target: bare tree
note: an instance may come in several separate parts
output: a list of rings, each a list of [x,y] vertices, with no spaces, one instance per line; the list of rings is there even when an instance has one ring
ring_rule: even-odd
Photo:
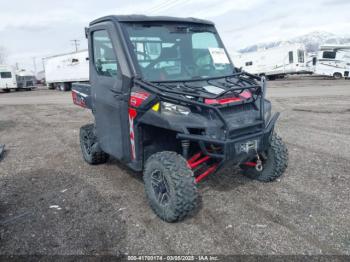
[[[7,59],[7,53],[5,48],[1,46],[0,47],[0,64],[5,64]]]

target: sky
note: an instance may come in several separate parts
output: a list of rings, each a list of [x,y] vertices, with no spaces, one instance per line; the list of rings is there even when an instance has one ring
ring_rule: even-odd
[[[90,21],[99,17],[112,14],[131,14],[166,15],[184,17],[194,17],[208,19],[214,22],[228,50],[233,51],[258,43],[286,39],[314,31],[325,31],[337,34],[350,34],[350,21],[349,16],[350,0],[225,0],[111,0],[62,0],[58,1],[42,0],[0,0],[0,47],[5,48],[7,56],[7,63],[14,65],[18,63],[18,67],[33,70],[35,62],[38,71],[42,69],[42,57],[74,51],[73,39],[78,39],[80,43],[79,50],[87,47],[84,30]]]

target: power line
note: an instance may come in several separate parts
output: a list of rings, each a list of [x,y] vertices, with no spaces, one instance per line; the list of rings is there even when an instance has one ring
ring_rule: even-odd
[[[35,76],[37,72],[36,60],[36,57],[32,57],[34,70]]]
[[[161,9],[167,6],[167,5],[173,3],[171,2],[176,2],[179,0],[168,0],[152,7],[148,10],[147,11],[151,13],[155,12],[159,9]]]
[[[169,9],[172,8],[176,7],[176,6],[185,4],[185,1],[190,1],[188,0],[170,0],[165,2],[164,2],[161,4],[150,9],[150,13],[155,13],[164,11]]]

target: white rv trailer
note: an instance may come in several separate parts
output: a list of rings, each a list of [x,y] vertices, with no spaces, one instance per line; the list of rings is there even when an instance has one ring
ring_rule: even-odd
[[[44,58],[44,63],[45,77],[47,85],[49,89],[53,89],[57,88],[62,91],[70,90],[72,82],[89,82],[89,58],[87,49],[82,51],[65,54],[58,55]]]
[[[0,89],[4,91],[5,92],[9,92],[12,88],[12,90],[16,90],[17,89],[17,85],[15,71],[13,67],[8,65],[0,65]]]
[[[330,76],[339,79],[344,77],[349,79],[350,63],[350,45],[346,46],[347,45],[324,45],[320,47],[316,57],[315,56],[313,60],[314,74],[319,75]]]
[[[25,70],[17,70],[16,74],[17,88],[19,89],[32,90],[35,86],[36,82],[36,78],[33,72]]]
[[[288,44],[266,49],[258,50],[253,52],[241,53],[237,55],[232,56],[232,59],[235,66],[239,68],[242,67],[244,71],[254,74],[259,75],[264,75],[272,80],[283,76],[287,74],[292,74],[311,73],[306,66],[306,52],[304,44]]]

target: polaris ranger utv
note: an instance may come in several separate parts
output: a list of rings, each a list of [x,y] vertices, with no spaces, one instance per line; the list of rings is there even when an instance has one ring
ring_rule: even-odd
[[[266,85],[264,78],[249,74],[234,67],[222,42],[212,22],[191,18],[132,16],[107,16],[93,21],[86,30],[89,46],[90,68],[90,84],[74,84],[72,90],[73,101],[76,105],[91,109],[96,122],[81,127],[80,134],[81,149],[85,161],[92,165],[106,162],[109,156],[115,157],[135,171],[142,171],[146,194],[153,210],[160,218],[168,222],[180,221],[196,207],[198,196],[196,185],[204,178],[219,171],[224,166],[240,167],[245,175],[263,182],[272,181],[281,176],[286,169],[288,156],[286,146],[273,130],[279,113],[271,115],[271,103],[265,99]]]

